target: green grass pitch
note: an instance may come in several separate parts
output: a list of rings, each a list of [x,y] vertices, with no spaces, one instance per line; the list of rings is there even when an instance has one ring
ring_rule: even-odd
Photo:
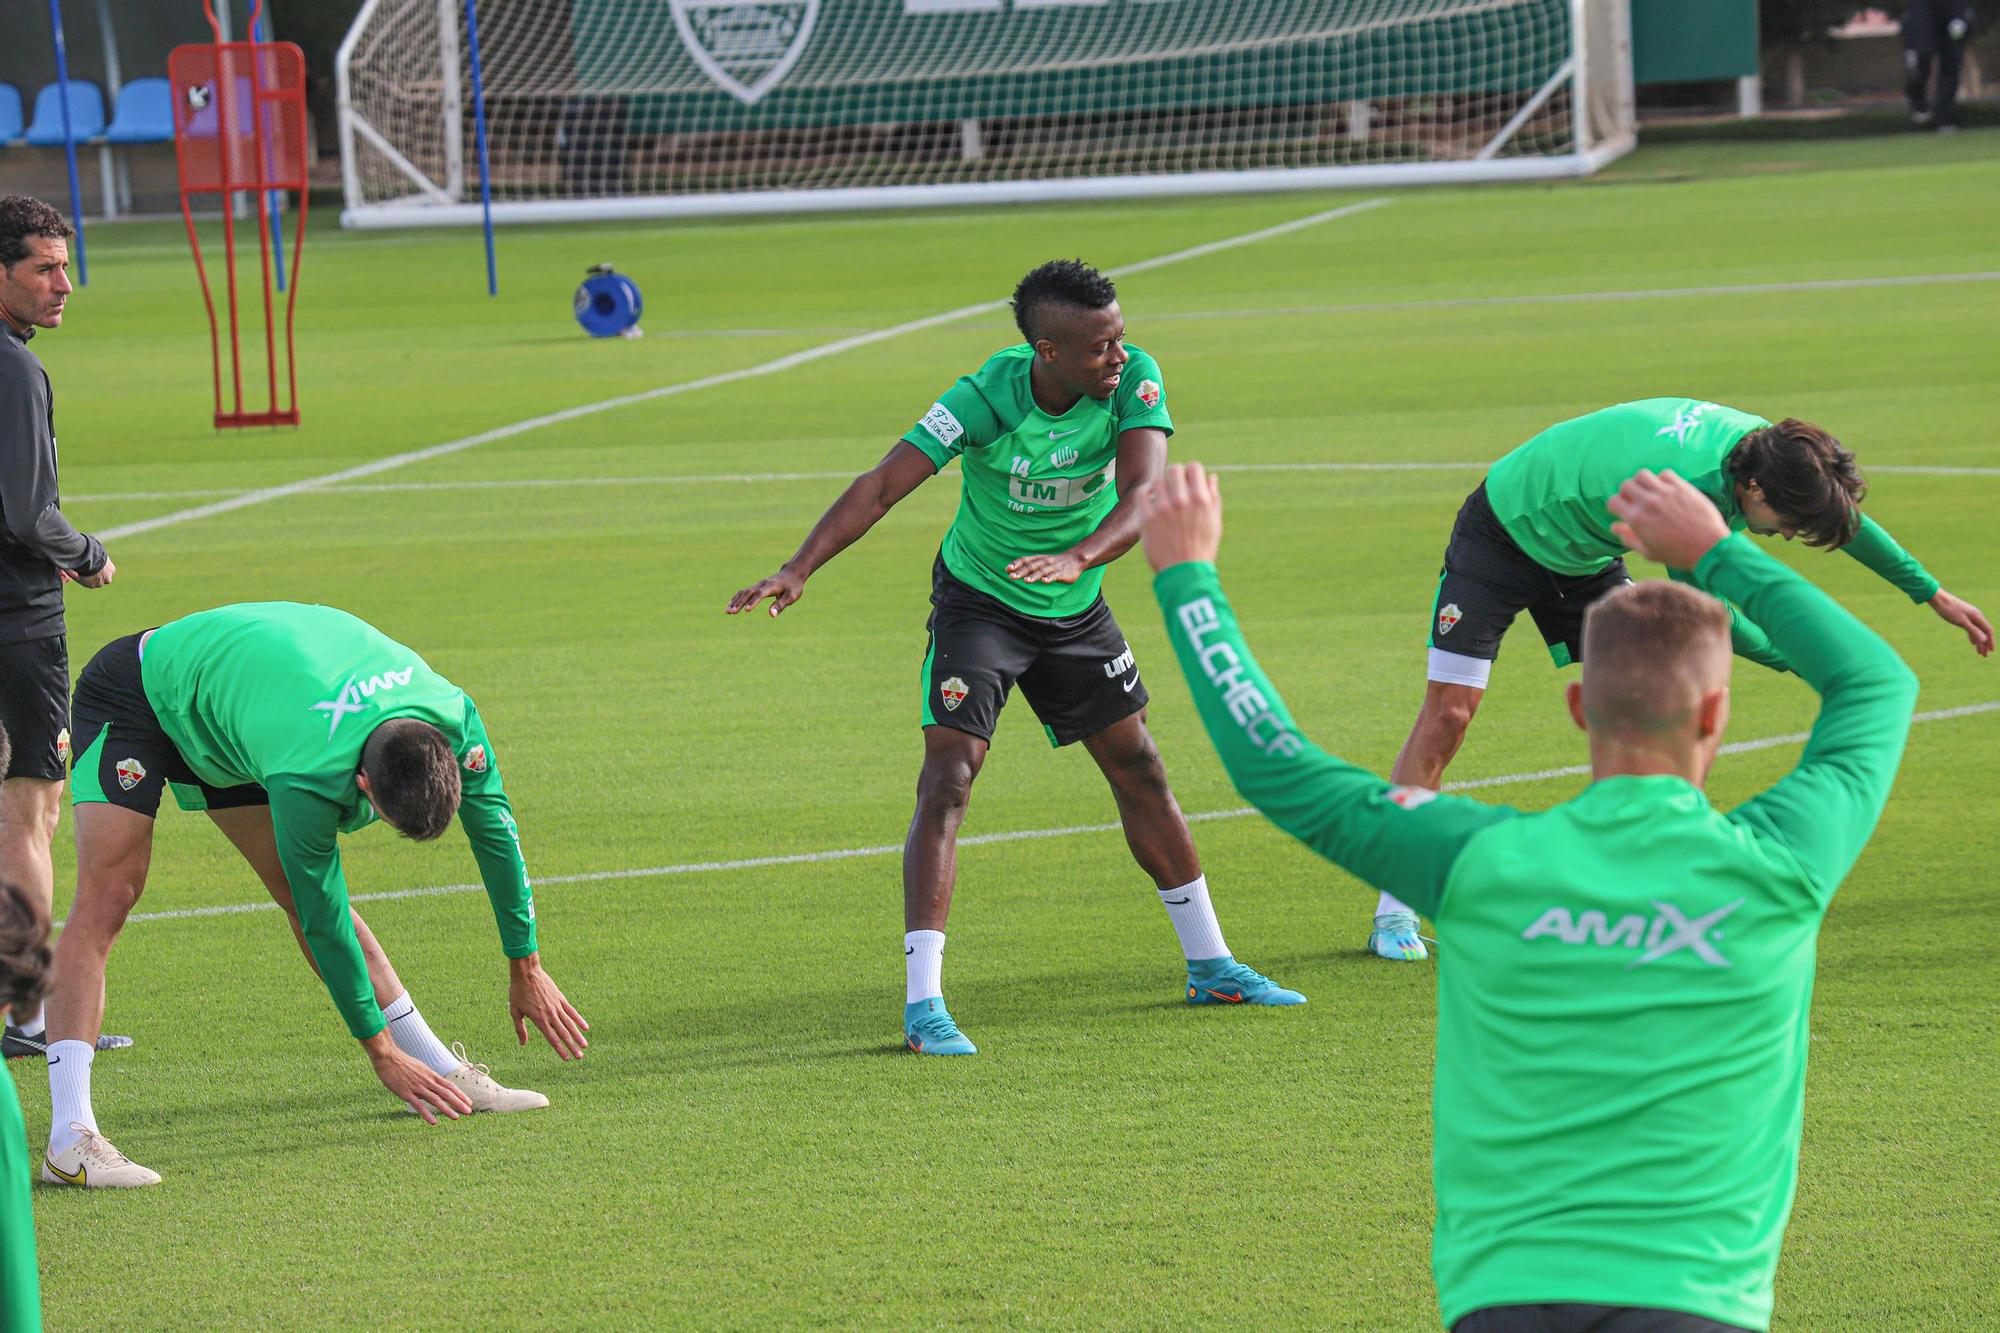
[[[503,964],[482,894],[407,897],[363,906],[434,1027],[553,1109],[425,1129],[387,1098],[272,911],[135,921],[113,954],[107,1027],[139,1042],[98,1062],[94,1099],[107,1134],[166,1183],[127,1195],[35,1193],[50,1328],[937,1326],[950,1324],[1435,1328],[1428,1131],[1434,971],[1363,956],[1371,897],[1256,818],[1195,826],[1234,952],[1312,997],[1302,1011],[1188,1010],[1172,931],[1115,831],[996,842],[964,851],[945,981],[979,1058],[932,1062],[900,1052],[899,867],[894,854],[590,880],[570,876],[898,844],[910,812],[930,557],[958,498],[955,473],[934,480],[819,576],[782,620],[724,618],[726,597],[783,560],[835,492],[1013,329],[999,312],[926,329],[772,375],[627,405],[367,478],[113,541],[116,585],[69,595],[74,666],[111,637],[230,599],[287,598],[339,604],[414,646],[480,702],[520,816],[549,968],[594,1025],[581,1065],[511,1046]],[[1263,659],[1316,739],[1386,768],[1421,694],[1426,610],[1452,514],[1487,462],[1551,421],[1626,398],[1679,392],[1826,423],[1878,468],[1868,506],[1954,590],[1997,614],[2000,130],[1956,138],[1661,144],[1582,184],[1388,192],[1388,206],[1136,275],[1120,284],[1131,339],[1160,357],[1173,395],[1176,455],[1227,467],[1225,577]],[[501,298],[485,297],[476,234],[339,234],[322,214],[299,276],[304,428],[217,434],[207,428],[207,339],[179,227],[98,228],[66,327],[36,341],[55,383],[68,511],[98,531],[610,398],[732,370],[995,297],[1056,254],[1117,267],[1358,200],[1359,195],[503,232]],[[1996,1321],[1994,834],[2000,827],[2000,713],[1919,725],[1887,816],[1823,930],[1800,1192],[1778,1281],[1781,1329],[1981,1328]],[[1053,752],[1016,700],[974,793],[967,836],[1109,824],[1111,798],[1080,751]],[[1923,676],[1926,711],[2000,701],[2000,666],[1840,555],[1783,553],[1887,635]],[[1514,775],[1583,761],[1533,635],[1512,640],[1454,779]],[[1105,582],[1155,694],[1151,722],[1188,812],[1238,809],[1178,678],[1136,553]],[[205,819],[163,815],[144,913],[257,903],[260,889]],[[476,874],[459,835],[419,848],[379,828],[343,842],[357,894],[466,883]],[[643,341],[586,340],[566,304],[586,265],[607,258],[638,278],[650,301]],[[1814,704],[1799,681],[1738,666],[1734,738],[1802,731]],[[1728,804],[1777,779],[1797,753],[1781,746],[1723,759],[1711,790]],[[40,1068],[11,1065],[37,1152],[49,1109]],[[1483,793],[1541,807],[1578,789],[1568,777]],[[1984,277],[1906,285],[1725,289],[1954,274]],[[1432,470],[1308,470],[1288,464],[1446,463]],[[67,820],[57,840],[59,905],[73,889]]]

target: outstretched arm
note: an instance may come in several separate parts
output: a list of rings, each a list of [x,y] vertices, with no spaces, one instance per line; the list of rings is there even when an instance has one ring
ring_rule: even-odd
[[[807,579],[831,558],[860,538],[896,504],[937,471],[937,465],[916,447],[900,439],[875,467],[857,477],[820,518],[794,556],[774,574],[736,592],[725,609],[731,616],[753,608],[766,598],[773,600],[769,614],[775,617],[799,599]]]
[[[1006,567],[1007,576],[1029,583],[1073,583],[1086,570],[1111,563],[1127,552],[1140,539],[1139,497],[1161,473],[1167,458],[1167,433],[1160,428],[1142,427],[1122,431],[1118,438],[1115,479],[1119,500],[1095,530],[1065,552],[1026,556],[1015,559]]]
[[[1281,828],[1373,887],[1392,892],[1434,918],[1452,868],[1474,835],[1518,812],[1417,788],[1399,787],[1322,751],[1303,736],[1249,650],[1219,581],[1213,561],[1220,539],[1220,492],[1199,464],[1171,466],[1141,504],[1147,557],[1158,573],[1155,584],[1171,638],[1204,723],[1238,791]]]
[[[1824,700],[1799,765],[1778,784],[1730,813],[1729,818],[1788,850],[1825,903],[1860,853],[1881,814],[1903,752],[1917,689],[1916,678],[1887,644],[1815,586],[1715,520],[1695,489],[1674,474],[1640,471],[1611,500],[1615,534],[1642,553],[1672,566],[1693,569],[1696,585],[1728,601],[1740,603],[1795,665],[1794,669]]]
[[[1916,601],[1927,605],[1944,621],[1963,630],[1975,651],[1982,657],[1992,653],[1995,643],[1994,629],[1978,607],[1944,590],[1936,579],[1880,525],[1866,515],[1861,515],[1855,536],[1842,550]]]

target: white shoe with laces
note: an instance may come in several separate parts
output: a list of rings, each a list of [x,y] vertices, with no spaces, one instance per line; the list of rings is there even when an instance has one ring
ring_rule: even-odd
[[[81,1137],[60,1153],[45,1155],[39,1178],[46,1183],[91,1188],[132,1188],[157,1184],[162,1179],[158,1173],[130,1161],[99,1133],[76,1121],[68,1126]]]
[[[471,1103],[473,1111],[503,1113],[546,1108],[549,1104],[548,1098],[539,1092],[506,1088],[492,1078],[488,1065],[471,1063],[463,1043],[453,1043],[452,1052],[461,1062],[456,1070],[444,1076],[463,1092]]]

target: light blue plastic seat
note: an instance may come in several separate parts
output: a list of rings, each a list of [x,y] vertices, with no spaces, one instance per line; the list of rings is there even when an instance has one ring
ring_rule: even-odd
[[[144,144],[172,141],[174,125],[169,81],[163,78],[144,78],[129,81],[118,92],[113,118],[104,133],[105,140],[115,144]]]
[[[70,81],[69,86],[70,132],[78,143],[94,140],[104,132],[106,122],[102,95],[96,84],[85,81]],[[61,84],[52,84],[43,88],[36,97],[34,117],[26,132],[26,143],[36,146],[61,146],[65,140]]]

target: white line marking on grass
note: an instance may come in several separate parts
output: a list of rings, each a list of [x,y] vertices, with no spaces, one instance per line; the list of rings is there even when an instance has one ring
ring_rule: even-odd
[[[99,531],[100,540],[114,541],[366,477],[461,452],[550,426],[578,420],[622,407],[778,373],[892,339],[1004,308],[1006,299],[982,302],[823,344],[762,363],[582,405],[509,424],[438,445],[391,455],[338,471],[266,488]],[[1255,243],[1384,206],[1392,200],[1379,197],[1108,270],[1114,276],[1129,275]]]
[[[1787,282],[1587,292],[1526,294],[1484,297],[1444,298],[1323,305],[1146,313],[1145,321],[1247,318],[1272,316],[1383,312],[1499,306],[1582,303],[1887,288],[2000,281],[2000,271],[1814,280]]]
[[[315,494],[364,494],[648,486],[747,484],[805,481],[851,480],[855,473],[851,470],[606,477],[601,476],[528,479],[474,479],[428,482],[368,483],[314,487]],[[1491,462],[1425,461],[1387,462],[1309,461],[1305,462],[1214,464],[1208,470],[1224,473],[1347,472],[1468,472],[1491,467]],[[251,495],[243,489],[196,489],[192,490],[118,492],[72,495],[69,504]],[[1864,467],[1864,473],[1880,475],[2000,477],[2000,467],[1907,465]],[[959,479],[957,471],[940,474],[947,482]]]
[[[800,853],[549,876],[533,876],[536,886],[589,883],[810,864],[901,854],[904,845],[898,843]],[[1118,823],[1093,824],[991,833],[958,839],[960,848],[1120,831]],[[1589,775],[1589,765],[1570,766],[1447,783],[1444,790],[1454,792]],[[192,919],[277,910],[274,902],[268,901],[132,914],[130,922]],[[351,895],[351,902],[391,901],[485,891],[480,883],[459,883]],[[1724,744],[1718,753],[1739,754],[1804,743],[1810,735],[1805,731]],[[1913,725],[2000,712],[2000,700],[1914,714]],[[1251,807],[1187,814],[1189,823],[1236,819],[1258,814]]]

